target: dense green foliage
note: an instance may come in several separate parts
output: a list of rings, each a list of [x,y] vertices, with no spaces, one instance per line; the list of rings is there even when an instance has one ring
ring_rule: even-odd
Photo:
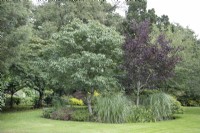
[[[61,107],[59,108],[44,108],[43,111],[43,117],[45,118],[57,120],[63,120],[68,121],[66,120],[81,121],[89,121],[90,119],[90,115],[87,109],[85,108],[80,108],[72,107],[74,108],[68,107]]]
[[[71,120],[76,121],[89,121],[90,120],[90,116],[89,112],[85,109],[78,109],[74,111],[71,116]]]
[[[65,89],[70,89],[74,88],[76,89],[80,89],[84,92],[88,93],[87,96],[87,102],[90,113],[92,113],[91,103],[91,99],[95,89],[109,89],[117,86],[117,82],[114,76],[117,75],[113,72],[117,71],[117,64],[122,54],[121,46],[123,37],[112,28],[105,27],[105,26],[95,21],[90,21],[86,24],[79,20],[75,20],[63,28],[58,34],[54,34],[54,38],[56,39],[55,47],[55,55],[57,55],[57,58],[53,57],[49,60],[49,70],[51,71],[50,76],[54,77],[54,82],[58,83],[65,86]]]
[[[0,53],[0,72],[6,72],[6,68],[8,68],[11,62],[12,63],[13,62],[13,58],[14,58],[18,55],[17,48],[20,44],[27,41],[26,26],[28,21],[29,13],[30,2],[26,1],[22,2],[6,1],[8,2],[0,2],[0,15],[1,13],[0,20],[1,23],[0,28],[0,46],[1,44]],[[17,9],[17,13],[16,11]]]
[[[43,110],[43,117],[59,120],[92,121],[111,123],[138,122],[148,122],[166,120],[174,118],[174,113],[184,113],[181,104],[192,106],[200,106],[200,100],[199,77],[200,53],[199,48],[200,42],[196,37],[193,31],[176,24],[169,23],[169,19],[167,15],[157,16],[154,9],[147,9],[147,1],[143,0],[127,1],[128,9],[125,18],[114,12],[118,4],[112,5],[105,1],[96,1],[92,0],[82,1],[69,1],[50,1],[42,2],[38,5],[34,5],[29,1],[4,1],[0,2],[0,77],[0,111],[4,105],[6,109],[21,106],[29,105],[34,108],[39,108],[45,106],[53,106]],[[83,106],[87,104],[87,109]]]
[[[162,26],[162,30],[158,29],[159,28],[155,26],[157,25],[153,25],[152,31],[151,35],[152,41],[155,41],[157,36],[161,33],[164,33],[169,40],[171,40],[171,45],[174,47],[178,47],[183,50],[177,53],[181,58],[181,62],[178,63],[175,69],[175,76],[170,80],[163,86],[167,91],[177,96],[180,101],[185,105],[191,105],[187,102],[190,100],[196,101],[198,104],[199,96],[199,89],[198,84],[199,78],[198,73],[199,71],[197,66],[199,66],[199,43],[193,31],[184,28],[179,25],[174,25],[168,26],[166,31]]]

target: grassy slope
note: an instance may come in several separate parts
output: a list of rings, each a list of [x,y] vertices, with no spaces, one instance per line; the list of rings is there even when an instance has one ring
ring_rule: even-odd
[[[181,115],[179,115],[179,118],[175,120],[161,122],[153,123],[143,123],[121,124],[107,124],[97,123],[81,122],[77,122],[61,121],[45,119],[41,117],[41,110],[26,111],[0,114],[0,133],[200,133],[200,108],[185,108],[185,114]]]

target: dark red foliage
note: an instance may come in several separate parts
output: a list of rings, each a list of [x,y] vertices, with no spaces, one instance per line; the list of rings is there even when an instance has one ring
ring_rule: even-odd
[[[149,40],[149,21],[145,21],[138,24],[134,22],[131,27],[131,35],[126,33],[126,37],[125,42],[123,46],[124,54],[124,63],[123,65],[124,69],[127,73],[127,77],[126,78],[128,83],[133,85],[137,82],[139,81],[143,84],[157,83],[161,81],[164,81],[174,75],[174,69],[176,65],[180,60],[181,59],[177,56],[177,52],[181,49],[170,46],[170,41],[166,40],[165,36],[164,35],[160,35],[155,43],[156,44],[151,44]]]

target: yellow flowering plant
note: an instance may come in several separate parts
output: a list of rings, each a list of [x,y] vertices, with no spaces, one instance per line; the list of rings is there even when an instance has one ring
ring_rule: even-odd
[[[70,98],[69,101],[70,104],[73,105],[78,105],[83,106],[84,105],[83,100],[75,98]]]

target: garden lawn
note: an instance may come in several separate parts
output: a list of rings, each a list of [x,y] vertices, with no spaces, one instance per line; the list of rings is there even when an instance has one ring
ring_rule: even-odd
[[[185,113],[181,115],[176,115],[179,117],[175,120],[174,120],[152,123],[140,123],[118,124],[107,124],[99,123],[81,122],[63,121],[46,119],[41,117],[42,111],[43,110],[38,110],[24,111],[18,112],[4,113],[0,114],[0,133],[200,133],[200,108],[195,107],[191,108],[187,107],[186,109],[185,107]]]

